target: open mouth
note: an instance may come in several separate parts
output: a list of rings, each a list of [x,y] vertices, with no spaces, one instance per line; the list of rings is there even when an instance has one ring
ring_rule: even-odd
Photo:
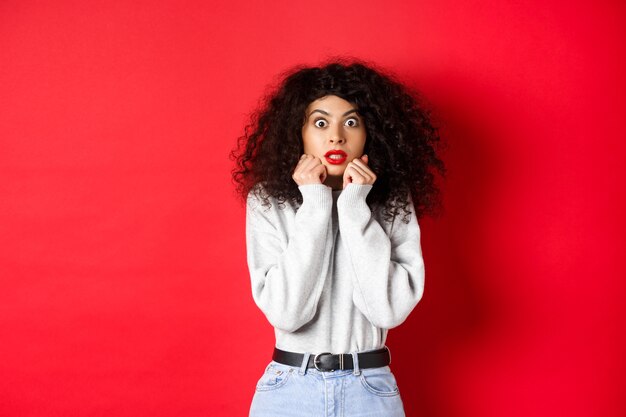
[[[340,150],[332,150],[334,151],[330,151],[325,154],[325,159],[331,164],[335,164],[337,165],[342,164],[346,161],[347,157],[346,153]]]

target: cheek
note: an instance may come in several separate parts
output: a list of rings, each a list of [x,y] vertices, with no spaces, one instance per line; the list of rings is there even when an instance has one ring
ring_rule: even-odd
[[[355,134],[353,137],[353,142],[355,145],[355,150],[363,151],[365,146],[366,140],[366,136],[365,132],[355,132]]]
[[[304,151],[305,153],[309,153],[307,151],[309,150],[311,142],[310,135],[305,127],[302,130],[302,140]]]
[[[316,153],[319,149],[320,145],[320,141],[318,136],[314,130],[303,128],[302,134],[303,146],[305,153],[312,154]]]

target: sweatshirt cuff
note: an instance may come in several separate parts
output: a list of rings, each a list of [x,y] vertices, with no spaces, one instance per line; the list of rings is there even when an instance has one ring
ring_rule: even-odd
[[[331,187],[329,187],[323,184],[306,184],[298,186],[303,198],[303,204],[312,204],[318,207],[323,207],[332,208],[333,200]]]
[[[338,199],[337,204],[338,208],[343,205],[354,206],[365,203],[367,196],[373,187],[373,184],[359,184],[349,183],[346,187],[341,193]]]

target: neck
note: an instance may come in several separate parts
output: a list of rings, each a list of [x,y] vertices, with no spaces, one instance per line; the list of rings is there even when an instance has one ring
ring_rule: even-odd
[[[330,187],[335,191],[344,189],[343,188],[343,176],[335,176],[327,175],[326,179],[324,182],[324,184]]]

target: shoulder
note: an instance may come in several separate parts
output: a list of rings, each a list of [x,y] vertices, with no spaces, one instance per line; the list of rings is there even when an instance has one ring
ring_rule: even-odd
[[[275,207],[276,199],[268,193],[262,183],[256,183],[250,190],[247,197],[247,207],[248,211],[255,212],[261,210],[266,212]]]
[[[266,196],[267,195],[263,186],[261,183],[257,183],[252,187],[248,193],[247,198],[247,204],[248,208],[256,208]]]
[[[272,212],[283,211],[287,208],[293,208],[289,201],[281,201],[281,199],[274,196],[268,192],[262,183],[256,183],[247,194],[247,211],[262,211],[263,213]]]

